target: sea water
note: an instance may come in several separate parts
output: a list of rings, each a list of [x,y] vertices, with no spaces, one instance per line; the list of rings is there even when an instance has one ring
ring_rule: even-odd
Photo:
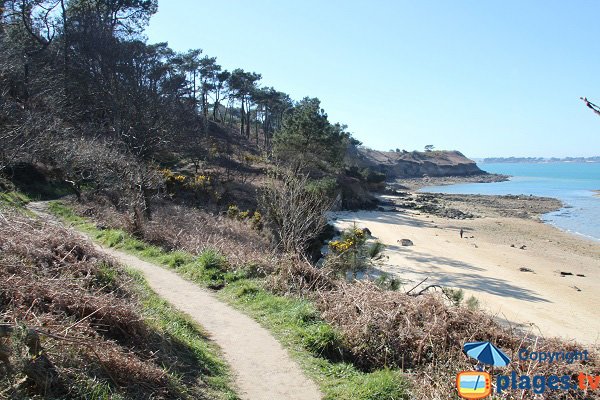
[[[472,194],[495,195],[517,194],[553,197],[563,201],[565,208],[542,215],[542,220],[566,231],[585,236],[594,240],[600,241],[600,199],[594,191],[600,189],[600,163],[478,163],[479,167],[487,172],[510,175],[510,180],[505,182],[485,183],[474,183],[426,187],[421,191],[460,194]]]

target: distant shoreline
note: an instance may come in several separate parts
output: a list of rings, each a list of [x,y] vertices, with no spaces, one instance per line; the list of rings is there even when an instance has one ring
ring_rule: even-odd
[[[478,159],[477,162],[482,164],[491,163],[600,163],[600,156],[596,156],[594,157],[577,157],[555,158],[546,158],[524,157],[493,157],[481,159]]]
[[[509,175],[485,173],[476,175],[460,176],[425,177],[407,178],[399,178],[389,182],[388,183],[392,189],[416,191],[425,187],[432,186],[445,186],[463,183],[488,183],[508,181],[511,177]]]

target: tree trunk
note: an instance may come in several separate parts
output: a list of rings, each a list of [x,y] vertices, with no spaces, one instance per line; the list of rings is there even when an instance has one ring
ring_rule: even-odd
[[[248,101],[247,103],[247,108],[248,108],[246,112],[246,137],[249,141],[250,139],[251,126],[250,124],[251,118],[250,105]]]
[[[241,108],[241,120],[240,131],[240,135],[243,136],[244,134],[244,130],[245,116],[244,101],[242,97]]]
[[[213,120],[217,121],[217,114],[219,106],[219,91],[217,90],[215,94],[215,100],[213,108]]]

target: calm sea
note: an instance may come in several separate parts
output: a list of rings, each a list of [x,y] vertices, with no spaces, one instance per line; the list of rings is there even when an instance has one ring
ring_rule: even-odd
[[[554,225],[561,229],[600,241],[600,197],[594,196],[593,190],[600,190],[600,163],[545,163],[541,164],[513,163],[479,163],[479,167],[488,172],[512,175],[511,181],[494,183],[483,183],[461,184],[446,186],[427,187],[422,191],[433,192],[463,194],[483,194],[490,195],[519,194],[553,197],[562,200],[566,206],[560,210],[546,214],[541,218],[546,222]]]

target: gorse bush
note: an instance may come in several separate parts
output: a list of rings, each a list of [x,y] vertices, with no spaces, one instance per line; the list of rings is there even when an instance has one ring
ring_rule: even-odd
[[[326,257],[324,266],[345,277],[349,272],[355,280],[358,273],[367,271],[372,265],[375,258],[383,251],[384,246],[381,242],[377,241],[369,243],[367,231],[361,229],[354,225],[353,227],[345,230],[342,234],[340,239],[330,241],[328,245],[330,252]]]
[[[236,205],[230,205],[227,210],[226,215],[231,219],[235,219],[239,221],[249,221],[252,228],[259,231],[262,230],[264,224],[263,223],[262,214],[257,210],[253,212],[249,210],[244,211],[240,211]]]
[[[253,229],[258,230],[262,230],[263,226],[264,226],[263,222],[262,215],[259,211],[255,211],[252,216],[250,222],[251,220],[251,225]]]
[[[238,217],[239,212],[239,208],[235,205],[229,205],[228,209],[227,210],[227,216],[232,219],[234,219]]]

